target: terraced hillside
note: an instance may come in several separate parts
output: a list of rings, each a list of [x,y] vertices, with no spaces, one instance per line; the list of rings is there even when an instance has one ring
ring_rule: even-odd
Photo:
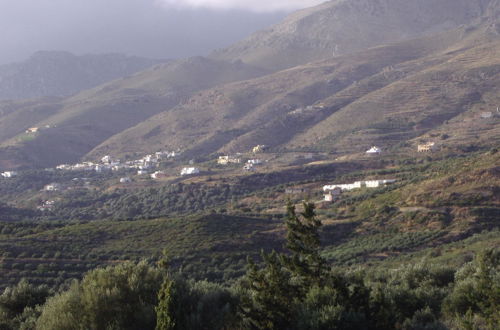
[[[241,151],[262,142],[281,149],[317,149],[340,152],[356,152],[349,146],[356,145],[358,150],[375,143],[388,147],[409,142],[425,134],[449,136],[458,144],[487,141],[495,138],[498,116],[485,124],[474,119],[477,113],[496,109],[497,59],[492,54],[498,51],[498,0],[453,1],[449,0],[428,1],[387,0],[376,2],[361,0],[331,1],[317,7],[297,12],[270,30],[258,33],[233,47],[214,53],[211,59],[197,58],[171,63],[148,70],[129,78],[113,82],[64,100],[42,101],[40,106],[10,103],[2,106],[0,121],[3,135],[0,153],[0,168],[42,167],[96,157],[106,153],[118,154],[175,147],[188,150],[188,156],[230,151]],[[49,128],[32,135],[23,133],[29,127]],[[458,129],[464,120],[471,124],[471,128]],[[447,132],[465,132],[458,137]]]
[[[441,34],[368,50],[356,54],[308,64],[255,79],[231,84],[204,91],[168,112],[164,112],[108,140],[90,153],[91,158],[108,153],[122,154],[137,149],[152,151],[165,143],[171,148],[182,148],[190,157],[220,152],[245,152],[255,145],[264,144],[276,149],[352,153],[363,151],[376,144],[386,149],[413,143],[415,138],[441,135],[450,137],[449,144],[478,143],[494,144],[498,142],[499,114],[494,113],[487,121],[481,120],[481,112],[494,111],[499,103],[498,95],[500,59],[496,56],[500,48],[500,37],[487,23],[473,28],[463,28]],[[455,128],[465,122],[468,130],[474,134],[474,139]]]
[[[311,62],[357,52],[372,47],[401,41],[454,29],[464,24],[468,24],[486,14],[490,4],[494,2],[490,0],[422,0],[418,1],[390,0],[379,1],[361,0],[332,0],[319,6],[300,11],[291,15],[281,23],[255,34],[228,48],[214,52],[213,57],[225,59],[240,59],[244,62],[271,69],[279,68],[283,69]]]

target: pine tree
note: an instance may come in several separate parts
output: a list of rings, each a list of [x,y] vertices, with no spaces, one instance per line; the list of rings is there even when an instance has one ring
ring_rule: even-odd
[[[286,248],[290,250],[292,256],[283,256],[284,263],[293,275],[295,279],[304,293],[313,285],[320,285],[325,274],[325,262],[320,253],[320,241],[319,230],[321,223],[315,216],[315,207],[313,203],[303,202],[304,210],[299,217],[296,213],[295,207],[290,201],[287,206],[287,218],[286,222],[287,230],[287,237]]]
[[[249,292],[249,296],[244,296],[242,300],[242,310],[244,317],[250,328],[263,329],[289,329],[294,319],[293,310],[293,306],[298,294],[295,288],[290,282],[290,273],[283,267],[281,257],[274,251],[269,254],[261,253],[264,260],[265,267],[259,270],[251,259],[248,260],[248,269],[245,284]]]
[[[249,323],[249,327],[259,329],[293,329],[297,315],[297,308],[305,298],[308,291],[315,285],[320,286],[326,276],[325,263],[320,254],[320,239],[318,231],[321,225],[320,221],[315,218],[314,203],[304,203],[304,211],[298,216],[295,211],[295,207],[289,202],[288,207],[288,216],[286,221],[287,231],[287,240],[285,247],[290,250],[291,255],[279,254],[274,251],[270,254],[261,253],[265,266],[260,270],[250,259],[244,287],[248,290],[248,296],[243,299],[242,310],[245,320]]]

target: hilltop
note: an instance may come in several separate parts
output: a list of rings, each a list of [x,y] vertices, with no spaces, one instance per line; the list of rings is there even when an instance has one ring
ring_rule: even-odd
[[[391,0],[376,1],[366,0],[334,0],[315,7],[296,12],[288,17],[282,22],[268,29],[258,32],[228,48],[216,51],[211,55],[215,58],[228,59],[240,59],[246,63],[273,69],[283,69],[310,62],[358,52],[368,48],[433,34],[454,29],[463,25],[469,24],[485,15],[491,0],[427,0],[413,1]]]

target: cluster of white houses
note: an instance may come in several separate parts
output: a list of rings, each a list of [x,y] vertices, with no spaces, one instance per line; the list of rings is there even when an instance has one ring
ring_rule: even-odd
[[[240,164],[242,163],[242,159],[240,158],[240,154],[239,154],[231,156],[230,155],[220,156],[219,157],[217,161],[218,165]],[[260,159],[254,158],[256,159],[248,159],[244,166],[243,165],[243,170],[248,172],[253,171],[255,170],[254,166],[259,165],[263,163],[264,162]],[[266,147],[264,146],[257,146],[260,147]],[[256,146],[254,149],[257,148]]]
[[[55,167],[60,170],[77,171],[92,171],[101,172],[110,170],[114,171],[124,169],[138,169],[138,175],[147,174],[149,170],[158,167],[159,163],[163,160],[174,158],[177,156],[175,151],[162,151],[147,155],[140,159],[129,161],[122,163],[119,159],[115,159],[111,156],[107,155],[102,158],[100,163],[88,162],[84,162],[72,165],[64,164]]]

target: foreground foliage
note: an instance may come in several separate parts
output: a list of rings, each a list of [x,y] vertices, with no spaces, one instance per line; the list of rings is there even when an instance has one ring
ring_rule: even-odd
[[[457,269],[429,263],[424,258],[421,262],[390,269],[370,269],[362,267],[348,270],[330,269],[321,255],[318,231],[322,223],[316,219],[314,204],[305,203],[303,212],[298,215],[292,203],[288,207],[286,253],[261,253],[262,262],[257,263],[249,258],[247,274],[238,282],[230,286],[187,279],[182,272],[170,272],[165,260],[153,265],[143,261],[138,263],[128,262],[89,271],[83,278],[55,294],[43,286],[34,286],[24,281],[13,287],[8,287],[0,297],[0,329],[151,329],[162,330],[185,329],[403,329],[500,329],[500,251],[494,249],[485,251]]]

